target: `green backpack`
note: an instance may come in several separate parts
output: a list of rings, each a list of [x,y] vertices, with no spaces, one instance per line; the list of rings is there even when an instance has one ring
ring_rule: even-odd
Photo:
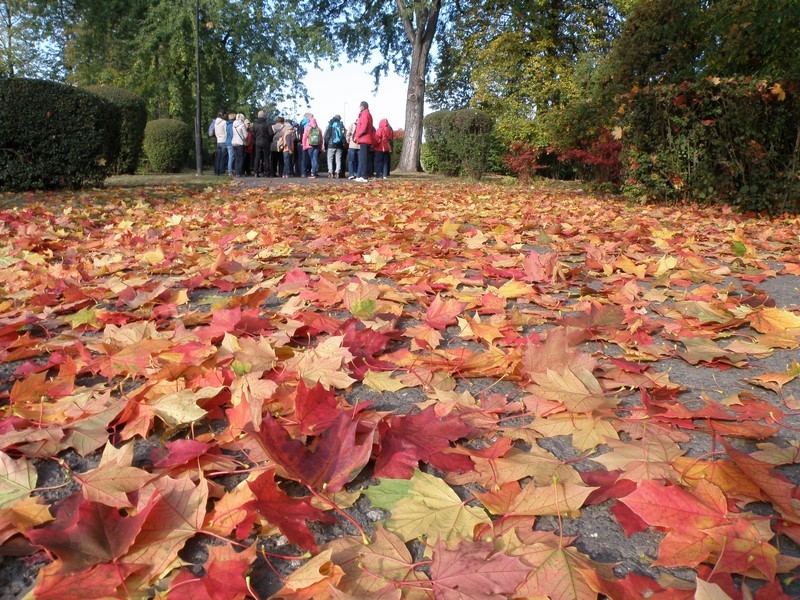
[[[320,144],[321,137],[321,133],[319,127],[312,127],[309,131],[307,141],[310,146],[316,146]]]

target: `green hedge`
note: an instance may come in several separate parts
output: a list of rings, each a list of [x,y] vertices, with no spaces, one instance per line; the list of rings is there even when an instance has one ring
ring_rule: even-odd
[[[797,83],[770,83],[739,79],[709,78],[700,82],[658,86],[632,92],[625,101],[622,129],[623,192],[639,200],[692,200],[730,204],[741,210],[775,213],[800,211],[800,100]]]
[[[431,167],[431,172],[438,172],[453,177],[462,173],[478,181],[486,171],[489,150],[493,143],[492,132],[495,121],[487,114],[477,109],[464,109],[454,111],[442,110],[427,115],[423,122],[425,132],[428,158],[426,168]]]
[[[395,171],[400,161],[402,151],[404,142],[404,137],[395,137],[393,143],[393,148],[392,152],[390,156],[390,171]]]
[[[192,130],[189,125],[179,120],[167,119],[158,119],[147,123],[144,134],[144,150],[151,170],[155,172],[177,172],[181,170],[186,162],[192,139]]]
[[[457,134],[454,129],[453,116],[453,111],[441,110],[429,114],[424,117],[423,124],[425,133],[427,160],[426,171],[433,173],[439,173],[449,176],[457,176],[461,169],[460,158],[458,152]]]
[[[120,134],[120,151],[117,159],[112,166],[112,173],[117,174],[133,174],[138,166],[142,151],[142,146],[147,118],[146,104],[140,96],[128,90],[111,86],[99,85],[86,88],[87,90],[100,96],[113,103],[119,108],[121,117]]]
[[[119,145],[120,111],[113,104],[87,91],[50,81],[0,77],[0,191],[20,191],[34,189],[48,189],[102,184],[118,155]]]

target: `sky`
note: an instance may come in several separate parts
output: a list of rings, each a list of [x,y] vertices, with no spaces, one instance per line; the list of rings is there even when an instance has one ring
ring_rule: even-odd
[[[405,79],[391,72],[381,78],[377,93],[373,93],[374,87],[374,79],[370,72],[372,66],[343,62],[339,67],[310,70],[304,81],[309,92],[309,106],[279,107],[284,114],[299,118],[306,112],[311,112],[321,124],[326,123],[337,113],[347,125],[355,121],[358,114],[359,103],[363,100],[367,100],[376,127],[381,119],[387,118],[393,129],[404,128],[407,83]]]

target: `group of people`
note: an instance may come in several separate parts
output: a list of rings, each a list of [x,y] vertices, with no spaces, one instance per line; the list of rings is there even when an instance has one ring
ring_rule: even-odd
[[[389,177],[391,152],[393,148],[394,133],[387,119],[382,119],[375,129],[367,101],[362,101],[359,106],[358,119],[346,129],[339,114],[333,116],[323,130],[313,115],[307,112],[299,123],[278,116],[273,123],[268,122],[264,111],[260,111],[253,124],[242,114],[225,114],[221,110],[209,125],[208,134],[216,139],[214,170],[216,175],[271,177],[287,178],[292,176],[317,178],[319,173],[319,158],[321,153],[327,156],[328,178],[344,177],[344,157],[346,156],[348,178],[363,184],[373,177],[383,179]]]

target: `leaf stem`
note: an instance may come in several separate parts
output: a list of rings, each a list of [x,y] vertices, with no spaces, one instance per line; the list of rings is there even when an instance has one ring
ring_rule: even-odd
[[[307,485],[307,488],[313,496],[323,501],[340,514],[355,527],[362,537],[362,541],[365,546],[369,546],[370,541],[363,528],[346,512],[342,509],[334,502],[327,497],[315,491],[312,487]]]

